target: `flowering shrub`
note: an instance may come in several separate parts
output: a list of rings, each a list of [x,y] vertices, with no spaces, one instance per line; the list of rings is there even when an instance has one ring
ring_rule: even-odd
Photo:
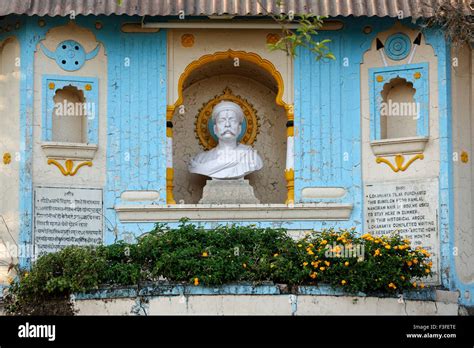
[[[140,286],[145,282],[155,282],[162,278],[172,282],[183,282],[195,285],[216,285],[234,282],[264,282],[285,283],[291,286],[325,283],[352,292],[392,292],[425,287],[420,279],[431,274],[431,264],[428,253],[424,250],[411,248],[409,242],[396,235],[388,237],[375,237],[369,234],[357,236],[354,230],[312,232],[300,240],[293,240],[284,229],[261,228],[240,226],[220,226],[210,231],[184,222],[176,229],[167,229],[164,225],[156,224],[155,229],[131,244],[120,241],[111,245],[92,248],[68,247],[58,252],[45,255],[39,258],[29,273],[21,272],[11,286],[5,299],[7,314],[45,314],[45,303],[51,300],[68,302],[70,293],[88,291],[104,286]],[[62,314],[73,314],[69,310]]]
[[[428,259],[430,255],[425,249],[412,249],[409,240],[403,239],[398,235],[377,237],[367,234],[357,237],[354,230],[337,232],[331,230],[327,230],[320,233],[310,235],[298,242],[298,248],[304,251],[304,255],[301,259],[302,265],[305,269],[308,283],[327,283],[337,287],[341,287],[351,292],[371,292],[398,291],[404,289],[424,288],[424,283],[420,281],[423,277],[431,275],[432,262]]]

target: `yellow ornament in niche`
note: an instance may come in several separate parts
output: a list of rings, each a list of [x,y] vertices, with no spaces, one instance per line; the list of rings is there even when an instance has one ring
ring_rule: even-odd
[[[414,72],[414,78],[416,79],[420,79],[421,77],[421,73],[420,72],[416,72],[415,74]]]
[[[379,75],[376,77],[376,81],[379,82],[383,82],[384,80],[383,76]]]
[[[53,90],[55,88],[55,84],[52,82],[50,82],[48,86],[49,88],[49,89]]]
[[[86,84],[85,87],[86,91],[91,91],[92,89],[92,88],[91,84]]]
[[[468,163],[469,159],[469,156],[467,152],[465,151],[464,150],[461,154],[461,159],[462,163]]]
[[[213,134],[212,125],[210,124],[212,111],[216,104],[223,100],[235,102],[243,109],[245,120],[243,126],[243,132],[239,140],[241,144],[252,145],[256,140],[257,135],[259,132],[259,121],[256,110],[253,107],[247,100],[239,96],[233,95],[230,88],[226,87],[221,95],[217,95],[203,105],[196,116],[195,129],[196,136],[204,150],[209,150],[213,148],[217,145],[217,140]]]

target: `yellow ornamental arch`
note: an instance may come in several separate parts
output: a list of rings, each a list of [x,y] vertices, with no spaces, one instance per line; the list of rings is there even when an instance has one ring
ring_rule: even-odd
[[[217,52],[205,55],[194,61],[189,64],[181,75],[178,81],[178,99],[172,104],[167,106],[166,116],[166,120],[171,123],[176,108],[181,106],[183,102],[183,88],[186,81],[193,72],[209,63],[230,59],[234,60],[237,58],[240,60],[252,63],[268,72],[272,76],[276,83],[278,88],[275,100],[276,105],[284,107],[288,122],[287,131],[287,136],[291,138],[294,134],[293,120],[294,122],[294,109],[292,104],[288,104],[283,101],[284,83],[282,76],[273,63],[257,54],[253,52],[239,51],[230,50]],[[285,170],[285,176],[287,183],[287,203],[294,203],[294,171],[291,167],[290,169]],[[167,168],[166,175],[167,204],[175,204],[173,193],[173,181],[174,173],[173,168]],[[172,128],[167,127],[167,137],[171,139],[173,135]]]

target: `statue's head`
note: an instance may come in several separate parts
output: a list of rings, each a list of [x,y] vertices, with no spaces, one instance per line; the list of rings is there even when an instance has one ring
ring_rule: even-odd
[[[227,101],[220,101],[214,108],[211,116],[214,123],[214,132],[219,140],[233,140],[237,141],[237,139],[241,132],[242,128],[242,124],[244,119],[244,115],[243,111],[239,105],[233,102]]]

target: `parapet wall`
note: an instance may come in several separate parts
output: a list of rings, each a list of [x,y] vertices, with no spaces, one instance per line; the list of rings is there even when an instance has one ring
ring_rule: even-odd
[[[361,293],[352,295],[323,287],[307,286],[298,288],[297,294],[287,293],[287,288],[276,285],[228,285],[217,287],[167,286],[156,288],[132,289],[102,290],[87,294],[75,294],[74,307],[79,315],[378,315],[458,315],[457,293],[430,289],[390,297],[370,296]]]

